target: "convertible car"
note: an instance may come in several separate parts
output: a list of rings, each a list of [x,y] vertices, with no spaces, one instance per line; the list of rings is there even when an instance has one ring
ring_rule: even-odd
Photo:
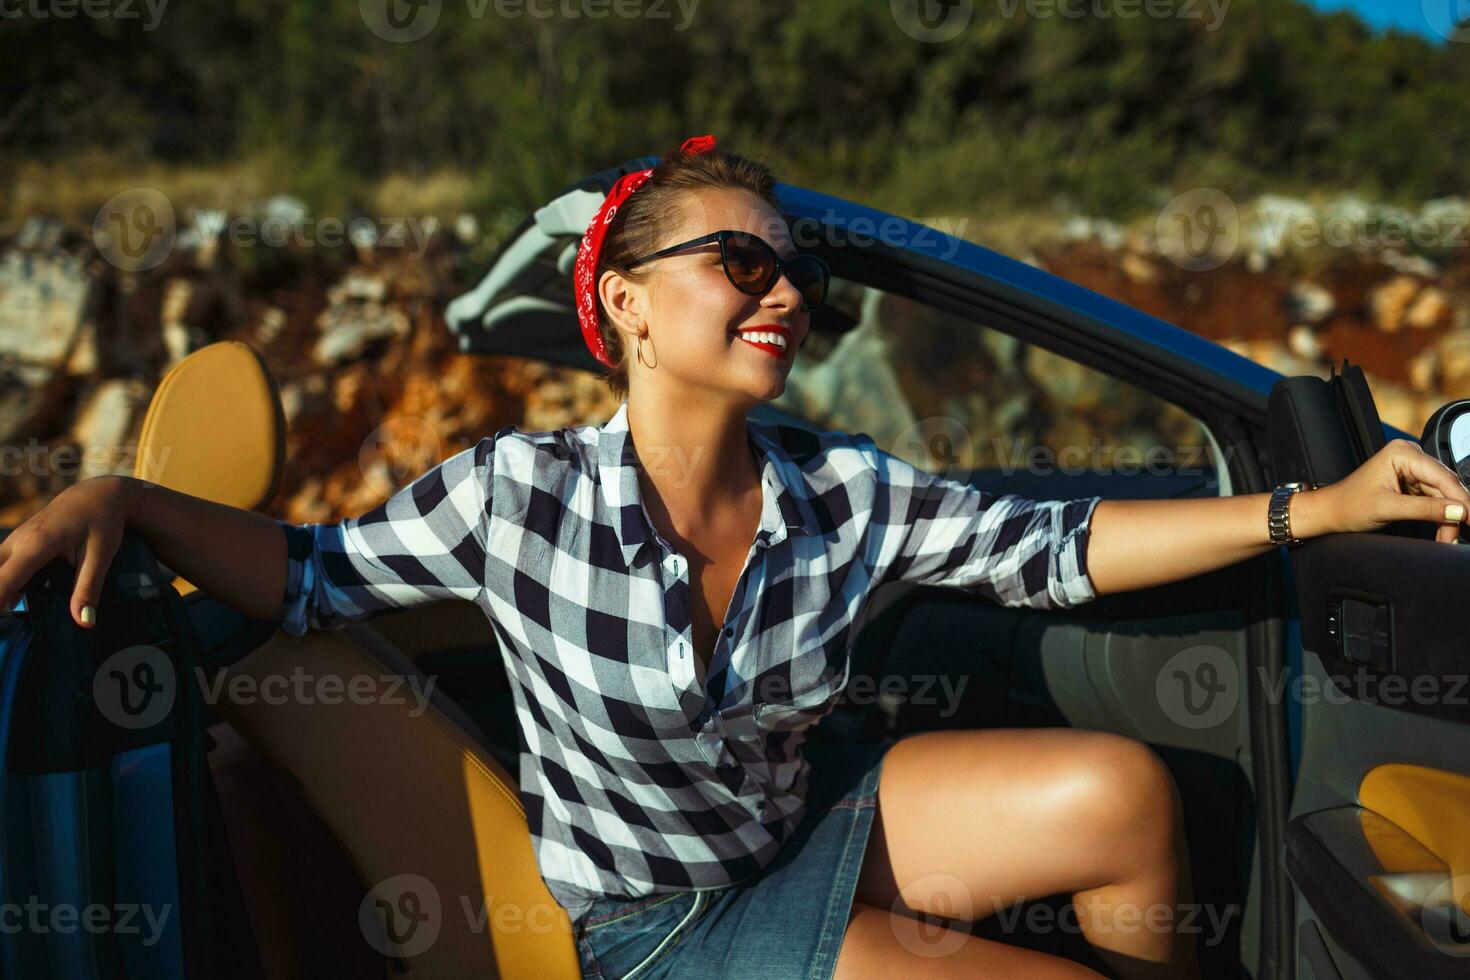
[[[497,633],[476,606],[456,601],[387,612],[297,639],[237,613],[159,565],[131,533],[110,570],[96,630],[74,629],[66,609],[72,569],[56,562],[35,577],[16,609],[0,612],[0,978],[247,977],[578,977],[568,920],[539,878],[517,793],[518,736]],[[1195,903],[1184,923],[1197,934],[1205,976],[1263,980],[1470,977],[1470,549],[1436,546],[1429,527],[1394,525],[1378,533],[1331,535],[1167,587],[1110,595],[1065,611],[1004,607],[965,592],[890,584],[874,595],[852,645],[852,688],[812,737],[859,740],[942,727],[1079,726],[1148,742],[1172,768],[1185,806]],[[830,263],[834,284],[782,397],[756,411],[798,439],[803,430],[867,432],[894,454],[972,485],[1049,499],[1213,496],[1264,491],[1287,479],[1332,483],[1401,432],[1381,423],[1359,369],[1287,379],[1218,345],[1023,263],[907,220],[792,185],[777,189],[798,243]],[[159,385],[145,422],[137,476],[238,507],[261,508],[281,480],[285,426],[275,383],[255,350],[227,341],[191,353]],[[656,161],[644,157],[583,179],[524,219],[475,288],[450,303],[445,316],[463,352],[519,355],[577,371],[596,367],[579,337],[569,280],[580,234],[614,179]],[[1100,966],[1057,895],[979,919],[975,932]],[[1437,414],[1424,446],[1454,466],[1470,453],[1465,402]]]

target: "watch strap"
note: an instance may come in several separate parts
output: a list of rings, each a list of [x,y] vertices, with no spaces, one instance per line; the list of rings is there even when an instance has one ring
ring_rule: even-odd
[[[1293,536],[1291,531],[1289,507],[1291,498],[1301,490],[1310,488],[1308,484],[1301,482],[1290,482],[1273,489],[1269,502],[1267,519],[1270,542],[1274,545],[1300,546],[1302,540]]]

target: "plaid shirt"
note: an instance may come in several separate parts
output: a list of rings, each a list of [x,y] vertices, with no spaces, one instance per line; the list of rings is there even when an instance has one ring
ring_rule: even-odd
[[[1096,597],[1086,569],[1087,530],[1099,497],[1043,502],[983,491],[930,474],[876,447],[868,434],[820,433],[747,421],[762,472],[764,509],[701,685],[692,644],[691,607],[695,599],[685,558],[654,528],[643,505],[625,401],[607,424],[528,433],[509,426],[446,460],[366,514],[337,524],[287,525],[289,570],[280,624],[294,636],[381,610],[451,598],[474,600],[491,619],[512,684],[521,735],[520,788],[541,874],[555,898],[577,918],[592,899],[724,886],[766,865],[804,813],[807,767],[800,750],[808,727],[830,712],[848,677],[854,627],[875,587],[889,580],[958,588],[1012,606],[1065,609]]]

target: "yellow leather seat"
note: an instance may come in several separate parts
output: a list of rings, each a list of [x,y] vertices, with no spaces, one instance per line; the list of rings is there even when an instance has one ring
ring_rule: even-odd
[[[360,919],[370,942],[389,954],[387,977],[572,979],[581,976],[569,919],[541,879],[514,781],[489,751],[479,728],[394,645],[365,620],[338,631],[314,631],[299,639],[281,632],[228,669],[223,688],[258,692],[248,699],[221,695],[214,709],[293,784],[336,837],[366,885]],[[258,353],[241,342],[220,342],[196,351],[171,369],[156,393],[143,424],[135,476],[244,509],[258,509],[271,499],[281,478],[285,429],[276,384]],[[312,697],[270,697],[271,690],[289,690],[302,673]]]
[[[265,505],[278,487],[283,468],[286,430],[277,384],[257,352],[244,343],[228,341],[212,344],[187,356],[167,372],[153,396],[142,426],[133,475],[194,496],[253,511]]]

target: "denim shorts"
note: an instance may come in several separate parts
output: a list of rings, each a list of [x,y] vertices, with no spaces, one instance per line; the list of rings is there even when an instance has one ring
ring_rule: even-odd
[[[821,743],[811,738],[803,748],[811,766],[806,811],[797,828],[762,871],[744,881],[715,889],[665,893],[637,899],[597,899],[574,926],[583,976],[589,980],[650,980],[654,978],[727,978],[827,980],[832,976],[843,940],[877,804],[877,791],[883,756],[892,743]]]

